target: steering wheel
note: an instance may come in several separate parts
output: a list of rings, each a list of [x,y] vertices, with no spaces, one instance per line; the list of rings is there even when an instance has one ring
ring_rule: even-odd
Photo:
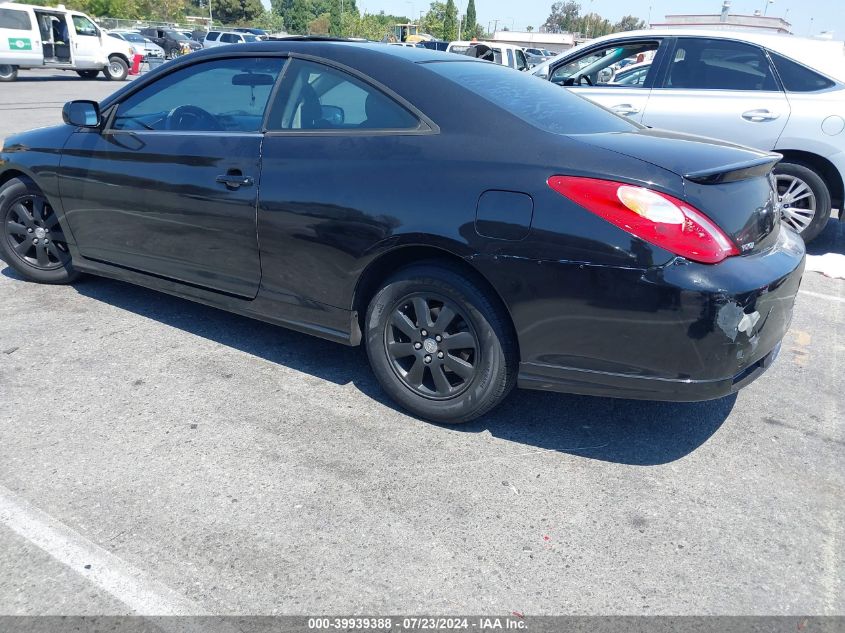
[[[576,82],[577,85],[582,85],[582,80],[586,81],[587,85],[592,86],[593,86],[593,82],[587,74],[580,74],[582,75],[578,75]]]
[[[182,105],[175,108],[169,112],[165,120],[165,129],[172,130],[187,130],[222,131],[223,129],[216,117],[202,108],[192,105]]]

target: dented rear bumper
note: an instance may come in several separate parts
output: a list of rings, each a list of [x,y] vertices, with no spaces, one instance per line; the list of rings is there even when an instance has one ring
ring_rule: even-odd
[[[791,230],[782,230],[771,248],[750,255],[730,258],[714,266],[680,260],[644,271],[595,269],[563,263],[540,267],[555,275],[559,284],[589,287],[588,300],[581,301],[563,285],[560,307],[565,312],[528,324],[523,314],[515,318],[522,354],[519,376],[520,387],[596,395],[644,399],[690,401],[711,399],[730,394],[753,381],[773,363],[791,320],[793,307],[804,267],[804,244]],[[544,303],[547,310],[554,302],[549,298]]]

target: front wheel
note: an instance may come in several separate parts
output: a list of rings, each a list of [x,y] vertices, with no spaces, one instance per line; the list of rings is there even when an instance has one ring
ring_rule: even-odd
[[[100,72],[96,70],[79,70],[81,71],[76,71],[79,76],[84,79],[95,79]]]
[[[830,217],[832,204],[830,193],[826,184],[817,172],[802,163],[780,162],[774,169],[779,204],[783,223],[799,233],[807,244],[812,241],[825,227]]]
[[[509,393],[515,382],[517,362],[516,346],[509,319],[495,299],[459,269],[445,264],[434,263],[414,266],[400,271],[388,280],[371,301],[365,323],[367,352],[373,371],[385,391],[400,405],[417,416],[443,423],[460,423],[479,417],[493,408]]]
[[[114,81],[122,81],[126,79],[129,70],[128,63],[120,57],[114,56],[109,59],[109,63],[103,71],[107,79]]]
[[[180,48],[172,48],[168,51],[167,56],[167,58],[172,60],[177,58],[181,56],[182,52]]]
[[[0,188],[0,254],[5,261],[26,279],[42,283],[61,284],[74,281],[79,275],[72,267],[71,256],[66,239],[54,210],[44,195],[31,181],[18,178],[13,178]]]
[[[0,64],[0,82],[11,82],[16,80],[18,75],[18,68],[12,65]]]

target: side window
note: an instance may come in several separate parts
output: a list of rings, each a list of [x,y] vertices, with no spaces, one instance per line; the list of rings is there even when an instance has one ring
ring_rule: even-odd
[[[646,42],[631,42],[623,43],[617,42],[601,48],[591,51],[587,54],[566,62],[554,68],[550,78],[553,83],[566,86],[583,85],[605,85],[612,86],[621,84],[614,81],[615,77],[627,67],[636,64],[643,64],[652,61],[660,45],[660,41],[650,41]],[[633,84],[629,87],[641,86],[645,79],[638,84]]]
[[[513,52],[510,48],[507,51],[507,57],[508,61],[507,65],[511,67],[515,67],[515,64]]]
[[[270,94],[284,63],[283,58],[242,58],[236,59],[217,60],[196,64],[168,75],[132,95],[119,105],[111,127],[116,130],[223,131],[252,132],[260,130]]]
[[[825,89],[834,86],[834,82],[802,65],[776,53],[769,51],[772,60],[779,76],[786,90],[792,92],[811,92]]]
[[[517,64],[516,69],[522,71],[528,69],[528,64],[525,55],[522,50],[516,50],[516,58]]]
[[[220,41],[224,43],[231,43],[233,42],[233,38],[232,34],[228,33],[223,33],[220,38]]]
[[[678,42],[666,82],[666,88],[759,91],[777,91],[778,87],[768,60],[762,50],[756,46],[744,43],[725,40],[698,38],[680,38]]]
[[[279,99],[270,114],[268,127],[272,129],[291,130],[416,129],[420,126],[417,118],[379,90],[344,72],[321,64],[300,60],[294,60],[287,71],[280,95],[289,95]]]
[[[78,15],[73,15],[72,20],[76,34],[82,36],[90,36],[97,37],[99,34],[97,27],[86,17]]]
[[[0,8],[0,28],[15,30],[32,30],[31,21],[27,12],[18,10]]]
[[[218,38],[220,34],[217,32],[212,31],[207,34],[206,39],[206,40],[211,41],[216,41]]]

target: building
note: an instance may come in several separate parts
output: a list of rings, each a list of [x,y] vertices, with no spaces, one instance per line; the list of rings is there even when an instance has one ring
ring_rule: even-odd
[[[553,52],[561,52],[572,48],[575,44],[575,35],[572,33],[554,33],[538,32],[516,31],[497,31],[487,41],[499,42],[505,44],[510,44],[525,48],[542,48],[547,49]]]
[[[730,9],[731,5],[730,0],[724,0],[721,14],[674,14],[665,16],[665,22],[651,24],[651,28],[668,28],[703,27],[727,30],[758,30],[762,32],[791,34],[791,24],[782,18],[766,16],[757,10],[753,15],[731,14]]]

